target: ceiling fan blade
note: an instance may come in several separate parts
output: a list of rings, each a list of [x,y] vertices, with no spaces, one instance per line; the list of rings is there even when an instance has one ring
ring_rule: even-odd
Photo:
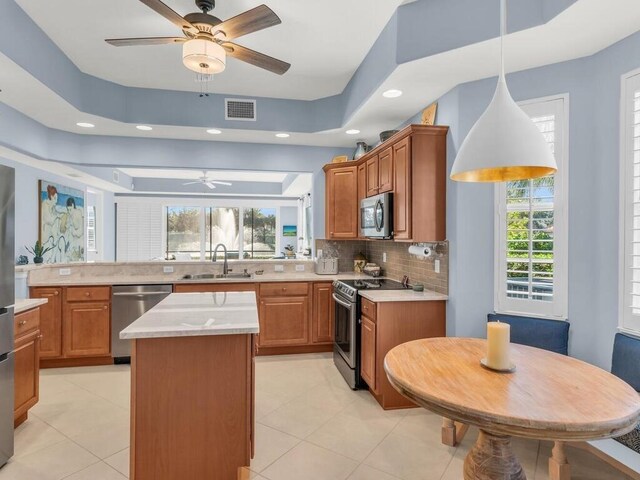
[[[209,182],[204,182],[205,185],[211,189],[215,189],[216,187],[213,183]]]
[[[165,4],[159,0],[139,0],[143,3],[173,23],[181,29],[197,35],[199,32],[198,28],[189,22]]]
[[[199,184],[203,182],[200,181],[195,181],[191,182],[183,183],[182,185],[186,186],[187,185]]]
[[[251,33],[273,26],[280,24],[281,20],[269,7],[263,4],[227,20],[216,26],[215,30],[224,32],[227,40],[229,40]]]
[[[211,183],[221,185],[231,186],[232,184],[233,183],[222,181],[212,181],[214,180],[208,182]]]
[[[156,45],[160,45],[176,43],[184,43],[187,39],[183,37],[149,37],[145,38],[132,38],[110,39],[104,40],[111,45],[119,47],[124,46],[135,46]]]
[[[282,75],[288,71],[291,65],[288,63],[247,48],[231,42],[224,42],[223,44],[228,55],[237,59],[270,71],[276,74]]]

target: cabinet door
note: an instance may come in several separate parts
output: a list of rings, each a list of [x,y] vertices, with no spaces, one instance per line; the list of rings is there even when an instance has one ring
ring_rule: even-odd
[[[35,331],[16,340],[14,355],[15,366],[14,371],[14,420],[23,415],[32,407],[37,403],[39,394],[39,332]]]
[[[360,205],[361,200],[367,197],[367,186],[366,167],[366,163],[362,163],[362,164],[358,166],[357,193],[357,202],[358,231],[359,237],[362,226],[361,224]]]
[[[66,304],[63,322],[63,351],[65,357],[102,356],[110,355],[110,307],[108,302],[70,302]]]
[[[363,316],[361,320],[361,377],[369,386],[371,390],[376,391],[376,324],[368,318]]]
[[[309,341],[309,296],[303,297],[261,297],[259,316],[260,328],[259,343],[261,347],[284,346],[294,346],[307,345]]]
[[[40,343],[40,358],[58,358],[62,356],[62,288],[32,288],[30,294],[32,298],[46,298],[48,302],[40,306],[40,334],[42,335]]]
[[[379,185],[378,162],[378,156],[376,156],[366,161],[367,193],[367,197],[375,195],[379,193]]]
[[[411,163],[410,138],[408,137],[393,145],[394,177],[394,239],[407,240],[412,238],[412,198]]]
[[[389,192],[393,190],[394,177],[393,170],[393,148],[389,147],[380,153],[378,159],[379,192],[380,193]]]
[[[328,239],[354,239],[358,237],[358,215],[357,190],[357,166],[349,166],[328,170],[326,177],[326,235]]]
[[[334,326],[335,304],[332,296],[333,288],[332,283],[315,283],[313,289],[313,305],[312,328],[312,342],[316,344],[321,343],[332,343],[334,339]]]

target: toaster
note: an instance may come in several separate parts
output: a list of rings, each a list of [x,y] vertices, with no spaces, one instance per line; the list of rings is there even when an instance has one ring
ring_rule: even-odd
[[[338,274],[338,258],[318,258],[315,262],[315,273],[321,275],[333,275]]]

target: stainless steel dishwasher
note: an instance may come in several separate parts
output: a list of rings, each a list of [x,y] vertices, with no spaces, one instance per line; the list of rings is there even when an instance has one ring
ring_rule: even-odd
[[[114,363],[130,363],[131,348],[130,340],[121,340],[119,337],[120,332],[157,304],[162,300],[172,293],[172,285],[128,285],[124,286],[114,286],[112,290],[112,355],[114,358]]]

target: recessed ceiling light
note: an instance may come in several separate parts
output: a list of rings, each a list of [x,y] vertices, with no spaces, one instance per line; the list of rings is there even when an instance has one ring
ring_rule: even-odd
[[[290,134],[286,133],[277,133],[275,136],[279,138],[289,138],[290,136]]]
[[[346,131],[346,134],[351,135],[355,135],[360,133],[360,130],[354,129],[350,129]]]
[[[215,135],[221,134],[222,132],[221,130],[217,129],[209,129],[208,128],[207,133]]]
[[[75,124],[79,127],[86,128],[94,128],[95,126],[94,124],[86,122],[79,122]]]
[[[384,92],[383,95],[386,98],[396,98],[402,95],[404,93],[400,90],[395,89],[391,89]]]
[[[135,127],[139,130],[146,131],[151,131],[153,128],[151,126],[143,125],[139,125]]]

